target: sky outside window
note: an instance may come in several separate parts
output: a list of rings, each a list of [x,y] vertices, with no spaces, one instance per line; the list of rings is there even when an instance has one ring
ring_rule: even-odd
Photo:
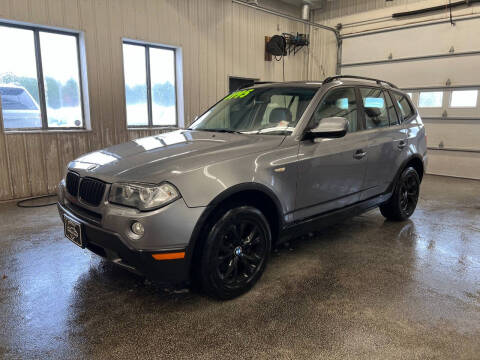
[[[454,108],[455,107],[476,107],[477,104],[478,90],[459,90],[457,91],[452,91],[450,106],[450,107]]]
[[[37,70],[35,58],[35,53],[34,32],[31,30],[0,26],[0,48],[2,52],[0,56],[0,95],[2,103],[2,110],[5,129],[26,128],[39,128],[42,126],[37,75]]]

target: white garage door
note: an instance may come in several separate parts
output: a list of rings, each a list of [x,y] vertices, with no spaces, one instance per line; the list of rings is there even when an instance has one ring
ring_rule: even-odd
[[[477,32],[480,27],[480,18],[457,20],[455,27],[446,21],[432,24],[400,29],[345,36],[342,45],[342,74],[357,75],[378,78],[392,82],[409,93],[418,108],[426,126],[430,160],[428,173],[480,179],[480,37]]]

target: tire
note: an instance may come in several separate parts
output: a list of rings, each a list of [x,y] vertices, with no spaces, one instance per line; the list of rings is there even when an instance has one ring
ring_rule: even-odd
[[[413,213],[416,207],[418,201],[420,185],[420,180],[417,172],[413,167],[409,167],[404,169],[397,181],[394,191],[390,199],[385,203],[380,206],[380,212],[386,219],[397,221],[403,221],[409,218]]]
[[[256,208],[249,206],[239,206],[226,211],[210,228],[202,252],[198,277],[204,292],[213,297],[224,300],[234,298],[248,291],[258,280],[264,272],[271,249],[271,232],[268,222],[263,214]]]

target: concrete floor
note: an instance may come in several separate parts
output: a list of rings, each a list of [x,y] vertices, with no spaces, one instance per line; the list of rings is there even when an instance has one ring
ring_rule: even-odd
[[[449,359],[480,359],[480,181],[475,181],[427,176],[423,184],[419,206],[410,221],[400,223],[388,222],[375,210],[324,230],[314,237],[295,241],[290,248],[282,249],[274,254],[263,278],[251,292],[233,301],[218,302],[194,293],[168,293],[76,246],[63,238],[62,226],[54,207],[35,209],[20,209],[11,204],[0,206],[0,358],[186,358],[237,358],[416,359],[442,358]]]

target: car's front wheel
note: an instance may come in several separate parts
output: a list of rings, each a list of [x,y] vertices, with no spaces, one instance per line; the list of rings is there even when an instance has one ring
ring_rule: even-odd
[[[256,208],[249,206],[240,206],[226,211],[210,228],[205,242],[200,265],[200,279],[204,291],[211,296],[223,299],[230,299],[240,295],[249,290],[260,278],[265,268],[271,249],[271,232],[268,222],[263,214]]]
[[[391,198],[384,204],[380,205],[380,210],[383,216],[390,220],[403,221],[410,217],[413,213],[416,207],[418,201],[420,185],[420,180],[417,171],[411,167],[407,167],[401,174],[398,180]]]

